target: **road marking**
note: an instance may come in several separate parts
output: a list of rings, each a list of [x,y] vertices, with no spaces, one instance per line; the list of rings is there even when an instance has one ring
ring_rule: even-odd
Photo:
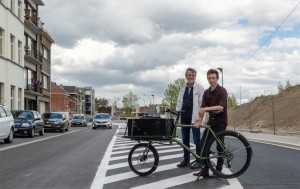
[[[140,176],[136,174],[131,171],[129,172],[122,173],[114,175],[113,175],[106,177],[104,183],[106,184],[123,180],[136,177],[138,177]],[[159,165],[155,171],[156,172],[154,173],[163,171],[167,170],[176,169],[179,167],[175,166],[178,164],[176,163],[171,163],[173,164],[169,164],[160,166]],[[127,165],[128,167],[128,162]]]
[[[114,135],[107,149],[99,166],[93,181],[91,187],[91,189],[102,189],[104,184],[105,174],[106,176],[107,169],[110,159],[110,158],[114,143],[117,137],[115,136]],[[119,130],[118,128],[116,132],[120,131]]]
[[[163,150],[159,151],[159,154],[167,153],[172,152],[183,151],[182,148],[179,148],[175,149]],[[112,157],[110,159],[111,161],[125,159],[129,158],[128,157],[128,155],[122,155],[124,156]],[[135,152],[142,151],[143,151],[143,149],[139,150],[138,150]]]
[[[20,144],[9,146],[5,147],[0,149],[0,152],[3,151],[15,148],[22,146],[23,146],[34,143],[43,141],[47,140],[61,136],[69,134],[80,131],[84,129],[87,129],[85,128],[81,128],[83,129],[72,131],[70,131],[66,133],[53,136],[51,136],[44,138],[40,139],[27,142]]]
[[[258,138],[247,137],[247,140],[254,142],[266,144],[268,144],[281,147],[297,150],[300,150],[300,146],[298,145],[288,143],[284,142],[278,142],[270,140],[256,139]]]
[[[197,177],[192,177],[190,173],[187,174],[183,175],[166,179],[156,182],[148,184],[143,185],[136,187],[130,188],[133,189],[145,189],[162,188],[167,188],[183,184],[195,181],[195,178]],[[203,178],[198,178],[201,179]]]

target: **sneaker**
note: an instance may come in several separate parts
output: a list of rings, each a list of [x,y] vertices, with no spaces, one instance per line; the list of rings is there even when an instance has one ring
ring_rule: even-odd
[[[185,167],[189,165],[189,162],[187,161],[184,161],[180,162],[178,165],[177,163],[177,167],[182,168],[180,167]]]
[[[202,164],[200,162],[196,162],[189,167],[192,169],[198,169],[202,167]]]

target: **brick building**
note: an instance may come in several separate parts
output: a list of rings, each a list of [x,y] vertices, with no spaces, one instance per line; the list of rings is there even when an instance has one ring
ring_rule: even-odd
[[[53,82],[51,82],[51,111],[59,111],[57,112],[67,111],[73,114],[76,113],[76,99],[74,98],[70,95],[68,93],[61,84],[61,86],[60,86]]]

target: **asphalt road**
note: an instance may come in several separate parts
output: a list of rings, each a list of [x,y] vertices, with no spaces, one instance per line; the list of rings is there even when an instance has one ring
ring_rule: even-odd
[[[69,189],[102,188],[106,189],[111,188],[177,188],[211,188],[243,188],[247,189],[268,188],[300,188],[300,151],[291,149],[256,143],[251,143],[253,149],[254,155],[250,166],[246,173],[238,178],[229,180],[219,178],[215,179],[201,179],[198,181],[190,174],[195,171],[188,168],[177,168],[176,165],[182,158],[182,150],[176,146],[156,146],[160,156],[160,160],[158,169],[150,175],[145,177],[141,177],[134,174],[128,166],[127,159],[128,152],[135,143],[135,142],[121,137],[123,130],[118,130],[118,135],[116,123],[112,129],[100,129],[94,130],[90,127],[84,128],[81,127],[71,128],[69,132],[61,133],[57,132],[45,133],[45,137],[36,135],[34,139],[23,137],[16,138],[12,144],[8,144],[0,143],[0,188],[19,189]]]

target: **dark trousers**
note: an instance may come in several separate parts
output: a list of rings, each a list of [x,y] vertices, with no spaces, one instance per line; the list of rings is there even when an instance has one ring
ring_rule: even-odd
[[[227,125],[223,124],[217,124],[219,125],[215,125],[211,126],[211,129],[216,133],[218,133],[226,130]],[[217,160],[217,164],[216,169],[219,171],[221,171],[223,166],[224,161],[223,158],[218,158]],[[204,142],[205,137],[208,131],[209,130],[205,129],[204,132],[203,136],[201,140],[200,144],[203,144]],[[202,170],[202,171],[207,172],[208,172],[208,168],[209,170],[207,163],[205,163],[205,165],[203,169]],[[207,143],[212,136],[213,138],[213,136],[209,131],[207,138]],[[218,145],[217,146],[217,150],[219,153],[222,152],[222,148]],[[205,146],[200,146],[203,147],[205,148]]]
[[[187,127],[182,127],[181,130],[182,134],[182,138],[183,144],[190,148],[190,130],[192,129],[193,140],[195,145],[196,145],[196,153],[199,154],[200,154],[201,145],[200,138],[200,129],[198,128],[199,129],[192,127],[193,128]],[[190,153],[186,150],[184,148],[184,161],[189,162],[190,160]],[[191,118],[189,119],[183,119],[181,120],[181,124],[191,124]]]

